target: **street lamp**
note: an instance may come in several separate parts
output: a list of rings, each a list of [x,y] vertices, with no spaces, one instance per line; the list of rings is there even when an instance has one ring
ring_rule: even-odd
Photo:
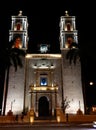
[[[11,100],[11,110],[12,112],[13,103],[15,102],[15,98],[12,102]]]
[[[93,85],[94,83],[92,81],[88,84]]]

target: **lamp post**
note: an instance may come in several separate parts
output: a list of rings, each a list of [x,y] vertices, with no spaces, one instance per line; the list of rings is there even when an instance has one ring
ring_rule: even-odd
[[[12,112],[13,103],[15,102],[15,98],[12,102],[11,100],[11,110]]]
[[[95,84],[91,81],[89,84],[91,86]]]

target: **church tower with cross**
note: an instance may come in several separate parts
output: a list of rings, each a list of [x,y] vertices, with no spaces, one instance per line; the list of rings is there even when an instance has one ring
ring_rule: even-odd
[[[36,54],[31,53],[30,55],[28,52],[24,58],[22,58],[23,66],[23,68],[18,68],[18,69],[15,73],[13,65],[12,67],[11,65],[9,76],[8,90],[7,93],[6,104],[3,103],[2,108],[2,113],[4,109],[5,106],[5,115],[7,115],[10,110],[15,114],[21,114],[22,112],[27,113],[32,109],[34,113],[35,118],[42,117],[56,117],[56,112],[57,114],[59,110],[59,113],[63,113],[76,114],[79,109],[84,113],[84,103],[83,92],[81,76],[81,65],[79,60],[78,59],[76,65],[68,63],[70,62],[66,59],[66,55],[72,42],[74,42],[78,45],[78,32],[76,29],[75,16],[69,16],[68,12],[66,10],[65,16],[61,16],[60,19],[60,23],[58,23],[60,26],[60,37],[59,35],[60,43],[60,51],[61,53],[56,54],[50,53],[49,55],[48,51],[49,47],[47,44],[41,44],[40,47],[40,53]],[[11,26],[11,30],[9,30],[9,41],[15,38],[15,42],[13,46],[26,51],[28,48],[28,39],[29,41],[28,32],[28,21],[27,17],[22,15],[22,11],[20,11],[18,16],[12,16]],[[4,97],[5,99],[5,94]],[[4,98],[3,101],[4,103]]]

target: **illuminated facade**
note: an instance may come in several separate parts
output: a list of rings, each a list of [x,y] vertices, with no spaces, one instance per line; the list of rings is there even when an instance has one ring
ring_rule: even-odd
[[[63,106],[61,105],[64,105],[64,99],[68,99],[66,100],[71,102],[69,102],[69,107],[64,112],[69,113],[76,114],[79,108],[84,114],[84,106],[83,93],[81,77],[81,65],[79,60],[78,60],[76,65],[72,64],[70,65],[68,59],[67,61],[66,56],[69,47],[70,47],[71,43],[74,42],[78,44],[78,33],[76,29],[75,18],[75,16],[69,16],[67,11],[64,17],[63,15],[60,19],[60,47],[61,53],[59,54],[48,54],[47,49],[48,49],[46,45],[42,46],[41,45],[41,50],[40,54],[26,54],[26,55],[22,60],[23,64],[23,68],[18,68],[17,72],[14,71],[14,67],[11,67],[9,77],[9,84],[7,96],[6,109],[5,113],[6,115],[9,110],[12,110],[14,114],[21,114],[24,110],[24,112],[28,112],[32,107],[36,116],[36,117],[41,116],[54,116],[56,112],[56,108],[58,108],[62,111]],[[28,24],[27,17],[22,15],[22,14],[21,10],[18,16],[12,16],[11,30],[9,30],[9,41],[14,38],[18,39],[16,43],[14,43],[14,47],[18,47],[21,49],[27,50],[28,40]],[[3,113],[3,108],[2,111]]]

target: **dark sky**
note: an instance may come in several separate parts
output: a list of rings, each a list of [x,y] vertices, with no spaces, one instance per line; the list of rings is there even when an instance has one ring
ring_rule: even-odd
[[[95,45],[95,39],[94,41],[95,33],[93,32],[95,29],[95,13],[94,8],[90,8],[88,7],[93,7],[94,3],[86,2],[84,3],[80,1],[82,0],[62,0],[56,1],[48,0],[44,1],[40,0],[39,2],[35,0],[31,1],[23,0],[9,0],[7,5],[4,1],[2,2],[4,3],[0,4],[0,37],[1,39],[0,46],[4,46],[4,44],[8,42],[9,33],[11,18],[12,15],[17,15],[20,9],[21,10],[23,11],[23,15],[28,16],[29,28],[29,44],[30,48],[28,49],[32,49],[35,46],[37,46],[37,44],[46,43],[50,44],[53,49],[54,50],[58,50],[59,46],[59,28],[60,16],[61,16],[65,15],[65,11],[68,10],[70,15],[76,16],[76,21],[78,33],[78,37],[80,45],[85,49],[88,48],[93,45],[94,47],[90,50],[94,49]],[[6,4],[6,8],[5,6]],[[3,45],[2,43],[3,41]]]
[[[95,13],[93,7],[92,9],[88,8],[93,6],[90,6],[95,4],[93,3],[91,4],[87,2],[85,4],[79,0],[64,0],[52,2],[52,0],[41,1],[41,0],[39,2],[35,0],[31,1],[23,0],[10,0],[6,8],[5,5],[6,2],[3,2],[0,6],[0,32],[2,43],[3,41],[3,40],[7,42],[6,36],[8,39],[9,34],[8,32],[10,28],[11,16],[13,15],[17,15],[20,9],[21,11],[22,9],[24,15],[28,16],[29,28],[29,35],[31,47],[32,47],[33,44],[44,43],[48,43],[55,47],[57,47],[57,46],[59,39],[59,26],[60,16],[66,15],[65,14],[65,10],[68,10],[70,15],[76,16],[77,27],[79,35],[78,37],[81,45],[85,47],[88,44],[93,44],[95,35],[93,32],[95,29],[94,30],[95,20]],[[2,11],[2,7],[4,7],[4,8]]]
[[[78,1],[75,2],[74,0],[70,1],[67,0],[63,2],[56,2],[58,1],[53,2],[48,0],[47,2],[47,0],[43,2],[43,1],[38,2],[36,0],[32,2],[32,1],[20,0],[16,0],[9,2],[10,4],[5,8],[4,12],[2,11],[0,11],[1,20],[0,23],[1,23],[0,30],[1,35],[5,36],[6,35],[8,38],[8,31],[10,28],[10,22],[11,15],[17,15],[19,10],[22,10],[24,15],[28,16],[29,28],[29,34],[31,47],[34,43],[35,45],[39,43],[39,44],[43,42],[44,43],[48,43],[52,45],[56,44],[55,45],[54,47],[57,47],[59,36],[59,24],[60,16],[65,15],[65,10],[68,10],[70,15],[76,15],[79,20],[80,18],[80,13],[79,8],[80,2]],[[80,26],[80,23],[78,23],[79,25],[77,26]],[[0,5],[2,6],[6,5],[4,4],[5,5]],[[2,25],[3,23],[3,27]],[[4,35],[2,34],[6,34]]]
[[[78,38],[80,46],[84,53],[84,55],[87,55],[87,59],[88,59],[85,72],[86,72],[86,80],[93,80],[94,78],[95,83],[96,71],[96,56],[95,52],[96,44],[95,37],[96,23],[95,16],[96,16],[95,12],[96,12],[94,7],[95,3],[87,1],[75,0],[55,0],[57,1],[47,0],[44,1],[40,0],[36,1],[32,0],[8,0],[7,4],[6,1],[2,1],[2,4],[0,4],[0,48],[6,47],[5,46],[7,43],[8,45],[9,31],[11,23],[11,16],[14,15],[18,15],[19,10],[21,10],[23,11],[23,15],[28,16],[29,30],[29,48],[30,50],[34,50],[37,49],[37,45],[42,43],[47,44],[45,43],[50,44],[51,48],[53,52],[58,52],[59,50],[59,28],[60,16],[64,16],[65,15],[65,11],[68,10],[69,11],[69,15],[76,16],[76,21],[78,33]]]

